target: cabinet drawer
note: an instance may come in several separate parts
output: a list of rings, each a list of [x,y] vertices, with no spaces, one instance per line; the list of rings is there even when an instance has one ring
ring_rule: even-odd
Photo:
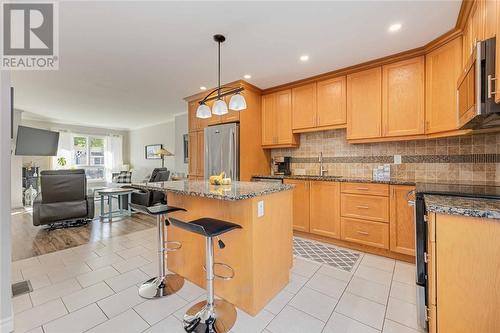
[[[389,185],[387,184],[360,183],[359,183],[341,183],[341,192],[345,193],[360,194],[374,195],[385,196],[389,196]]]
[[[387,223],[389,220],[389,198],[387,197],[350,194],[343,193],[341,196],[341,216],[348,217],[365,219]]]
[[[344,240],[358,243],[380,248],[389,249],[389,228],[388,224],[354,219],[346,218],[341,218],[341,238]]]

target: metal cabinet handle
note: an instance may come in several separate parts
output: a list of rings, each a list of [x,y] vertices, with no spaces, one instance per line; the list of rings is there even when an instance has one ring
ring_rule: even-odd
[[[359,187],[355,189],[359,190],[369,190],[369,188],[365,187]]]
[[[363,235],[369,235],[369,233],[364,231],[359,231],[358,229],[357,233]]]
[[[489,99],[490,97],[491,99],[492,95],[496,94],[496,92],[492,91],[492,81],[496,81],[496,78],[493,78],[492,75],[488,75],[487,80],[487,94]]]
[[[369,207],[367,206],[361,205],[356,206],[357,208],[362,209],[369,209]]]

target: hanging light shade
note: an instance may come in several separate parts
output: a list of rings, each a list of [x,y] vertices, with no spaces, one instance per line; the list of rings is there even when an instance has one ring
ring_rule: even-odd
[[[218,43],[218,83],[217,88],[212,91],[203,99],[201,101],[196,113],[196,117],[204,119],[211,117],[212,114],[220,116],[228,113],[228,106],[223,99],[224,96],[231,96],[229,104],[229,109],[236,111],[245,110],[247,107],[245,98],[239,93],[244,90],[244,87],[229,87],[227,86],[221,87],[221,56],[220,58],[221,44],[226,40],[223,35],[218,34],[213,36],[214,41]],[[209,107],[208,107],[205,102],[216,99],[211,111]]]
[[[229,109],[236,111],[239,111],[244,110],[247,108],[246,101],[243,95],[236,93],[231,98],[229,104]]]
[[[214,104],[212,108],[212,113],[215,115],[223,115],[228,113],[228,109],[227,105],[224,100],[220,99],[217,99]]]
[[[199,105],[196,112],[196,117],[199,118],[204,119],[209,118],[212,116],[210,108],[204,103],[203,103]]]

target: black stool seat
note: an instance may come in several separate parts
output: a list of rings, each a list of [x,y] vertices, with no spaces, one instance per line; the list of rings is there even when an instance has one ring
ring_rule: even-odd
[[[131,208],[138,211],[143,212],[143,213],[156,216],[157,215],[162,215],[178,211],[187,211],[183,208],[175,207],[161,204],[163,205],[146,206],[130,203]]]
[[[214,237],[218,236],[235,229],[239,229],[243,228],[240,225],[216,219],[210,218],[202,218],[194,220],[190,222],[185,222],[178,220],[174,218],[168,218],[173,225],[182,229],[196,233],[206,237]]]

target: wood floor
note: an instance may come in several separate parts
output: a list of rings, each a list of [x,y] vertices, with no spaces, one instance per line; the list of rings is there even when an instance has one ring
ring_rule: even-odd
[[[60,229],[50,231],[45,227],[37,227],[32,225],[32,216],[30,211],[23,209],[19,209],[11,211],[12,253],[12,261],[14,261],[48,253],[102,240],[115,236],[119,236],[134,232],[143,230],[154,227],[156,223],[154,218],[140,213],[134,214],[131,217],[115,218],[112,223],[101,223],[98,218],[85,226],[72,228]]]

